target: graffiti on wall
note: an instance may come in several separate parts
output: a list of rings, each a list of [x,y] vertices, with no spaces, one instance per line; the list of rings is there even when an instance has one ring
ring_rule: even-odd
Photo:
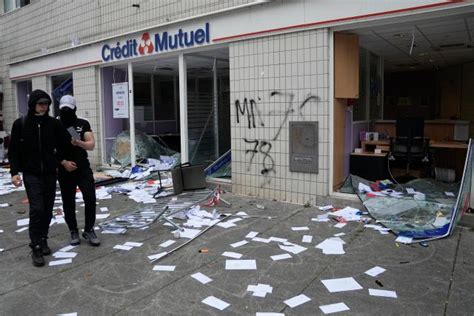
[[[263,115],[258,107],[258,103],[253,99],[244,98],[242,102],[239,100],[235,100],[236,118],[237,124],[240,124],[240,116],[247,117],[247,124],[249,131],[258,127],[265,127],[264,117],[276,116],[281,117],[278,127],[274,135],[271,139],[250,139],[245,137],[241,139],[249,146],[245,151],[247,162],[247,171],[250,171],[251,167],[254,163],[258,164],[260,167],[259,173],[264,177],[260,187],[263,187],[271,182],[271,175],[276,176],[275,161],[271,153],[273,147],[272,142],[277,141],[279,138],[282,130],[288,121],[289,117],[295,113],[294,103],[295,93],[287,92],[272,91],[270,94],[270,99],[276,102],[279,101],[285,103],[285,110],[279,113],[275,111],[270,111],[267,115]],[[297,107],[299,118],[304,121],[303,110],[306,105],[311,102],[316,102],[320,100],[318,96],[312,95],[308,95]],[[256,100],[261,101],[260,97]]]

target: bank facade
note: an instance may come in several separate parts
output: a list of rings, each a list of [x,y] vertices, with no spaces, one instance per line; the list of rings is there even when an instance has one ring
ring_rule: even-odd
[[[474,82],[474,52],[472,48],[474,33],[474,1],[413,1],[287,1],[283,0],[187,1],[137,1],[133,3],[122,1],[58,1],[38,0],[1,15],[0,77],[3,94],[2,110],[5,130],[9,131],[14,120],[25,112],[28,93],[35,89],[47,90],[56,101],[67,92],[76,96],[79,115],[88,119],[96,136],[97,148],[89,155],[95,168],[112,164],[111,153],[114,140],[121,132],[128,131],[133,140],[140,132],[152,135],[181,154],[182,162],[209,164],[230,150],[232,158],[232,189],[235,193],[298,203],[317,203],[318,197],[335,194],[349,172],[349,156],[356,145],[361,125],[367,127],[376,120],[390,120],[397,110],[416,111],[419,104],[432,103],[434,115],[427,118],[468,122],[468,135],[472,138],[473,96],[469,89],[460,89]],[[459,77],[460,95],[455,101],[432,92],[396,95],[388,85],[395,77],[415,73],[441,78],[439,84],[453,71]],[[454,57],[447,55],[448,45],[458,45],[459,50]],[[445,34],[440,43],[427,31]],[[458,38],[458,26],[467,38]],[[443,64],[434,59],[434,55],[444,58]],[[408,79],[401,78],[393,87]],[[404,102],[415,108],[408,109]]]

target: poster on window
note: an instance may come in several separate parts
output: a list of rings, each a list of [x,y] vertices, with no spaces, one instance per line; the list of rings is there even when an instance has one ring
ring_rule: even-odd
[[[128,91],[128,82],[122,83],[112,83],[113,105],[113,118],[129,118]]]

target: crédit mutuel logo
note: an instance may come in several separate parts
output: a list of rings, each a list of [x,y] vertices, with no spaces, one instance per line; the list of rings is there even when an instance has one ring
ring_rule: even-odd
[[[184,31],[180,28],[176,33],[170,35],[167,31],[155,34],[152,36],[147,32],[143,33],[138,39],[130,39],[125,41],[125,43],[117,42],[115,46],[113,45],[104,44],[101,50],[102,60],[105,62],[124,59],[134,57],[175,50],[181,48],[191,47],[210,43],[210,26],[207,22],[204,27],[189,31]]]

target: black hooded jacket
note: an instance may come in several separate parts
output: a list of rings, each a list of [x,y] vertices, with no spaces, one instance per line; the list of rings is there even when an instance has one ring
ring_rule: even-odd
[[[67,133],[58,120],[51,117],[47,114],[40,116],[35,116],[35,107],[38,100],[45,98],[51,100],[48,94],[40,90],[35,90],[30,95],[28,102],[29,111],[26,117],[17,119],[13,124],[11,135],[11,140],[9,145],[8,156],[10,164],[10,172],[13,177],[20,172],[27,172],[35,174],[56,174],[58,163],[63,160]]]

